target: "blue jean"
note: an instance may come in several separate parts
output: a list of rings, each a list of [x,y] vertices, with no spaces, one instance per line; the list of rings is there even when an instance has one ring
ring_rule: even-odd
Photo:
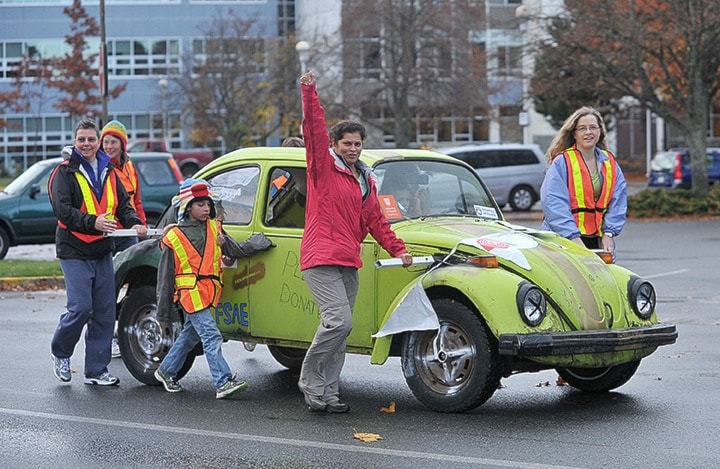
[[[72,356],[76,345],[80,338],[84,327],[87,326],[85,337],[85,359],[84,372],[86,376],[96,376],[106,371],[111,359],[111,346],[116,316],[113,267],[111,253],[99,259],[93,260],[61,259],[60,264],[64,275],[67,299],[66,312],[61,315],[51,343],[52,354],[59,358],[68,358]]]
[[[185,322],[181,332],[168,353],[161,363],[160,368],[163,373],[174,378],[183,365],[189,352],[201,341],[206,359],[216,388],[222,387],[233,375],[229,366],[222,354],[222,336],[211,313],[209,307],[200,311],[190,314],[185,314]]]

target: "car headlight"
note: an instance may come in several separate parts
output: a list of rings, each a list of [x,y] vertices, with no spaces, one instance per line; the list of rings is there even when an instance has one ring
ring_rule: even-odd
[[[628,285],[628,294],[630,303],[638,316],[643,319],[647,319],[651,317],[655,309],[657,301],[656,297],[656,293],[651,283],[638,277],[632,277]]]
[[[547,305],[544,293],[536,286],[527,282],[523,282],[517,292],[516,299],[519,312],[524,322],[531,326],[537,326],[542,322],[546,315],[546,309]]]

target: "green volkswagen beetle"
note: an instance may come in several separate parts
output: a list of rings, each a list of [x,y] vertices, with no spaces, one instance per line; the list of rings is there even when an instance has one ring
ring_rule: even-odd
[[[676,326],[657,323],[655,291],[652,284],[602,256],[554,234],[506,223],[495,201],[471,167],[451,157],[423,150],[363,150],[362,159],[371,166],[377,179],[379,200],[392,226],[419,262],[408,269],[384,267],[390,256],[369,236],[360,248],[363,263],[348,352],[370,355],[371,364],[382,365],[389,356],[400,356],[406,382],[418,400],[433,411],[460,412],[476,408],[492,396],[502,378],[515,373],[554,369],[572,386],[585,391],[607,391],[623,385],[633,376],[641,360],[661,346],[676,342]],[[263,231],[276,247],[240,260],[224,269],[224,294],[215,309],[216,322],[227,340],[243,341],[250,350],[256,344],[265,344],[278,362],[289,368],[299,368],[319,321],[318,311],[299,270],[299,250],[304,226],[305,178],[304,150],[291,148],[258,148],[233,151],[197,172],[222,196],[223,227],[238,241]],[[115,257],[115,283],[118,294],[119,336],[123,360],[134,377],[147,384],[158,384],[153,375],[180,327],[180,313],[168,324],[156,318],[155,291],[158,241],[151,238]],[[168,209],[159,224],[175,221],[173,210]],[[189,356],[181,375],[191,368],[195,355]]]

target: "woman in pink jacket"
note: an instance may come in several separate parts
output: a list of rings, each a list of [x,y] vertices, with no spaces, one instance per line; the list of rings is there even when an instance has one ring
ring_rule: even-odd
[[[317,96],[315,75],[311,70],[300,78],[304,114],[302,126],[305,143],[307,164],[307,197],[305,230],[301,246],[301,271],[320,312],[320,323],[303,363],[298,384],[309,410],[313,412],[346,413],[351,409],[339,399],[339,378],[345,358],[346,339],[352,328],[352,311],[358,289],[358,270],[361,266],[360,251],[361,244],[369,232],[392,256],[401,258],[405,267],[412,265],[412,256],[408,254],[403,241],[396,236],[382,212],[377,197],[377,187],[370,168],[359,160],[366,132],[362,124],[345,120],[333,126],[328,136],[324,113]]]

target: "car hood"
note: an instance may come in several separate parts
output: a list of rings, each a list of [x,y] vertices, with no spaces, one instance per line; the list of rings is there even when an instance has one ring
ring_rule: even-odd
[[[573,329],[580,330],[605,328],[622,321],[627,311],[626,283],[618,280],[618,271],[625,271],[618,266],[605,264],[596,254],[551,232],[541,231],[510,224],[503,221],[486,221],[475,218],[461,218],[447,217],[399,223],[395,225],[396,232],[408,245],[411,250],[447,252],[454,249],[458,252],[472,255],[489,254],[497,257],[500,268],[511,272],[519,277],[531,282],[544,290],[548,299]]]

